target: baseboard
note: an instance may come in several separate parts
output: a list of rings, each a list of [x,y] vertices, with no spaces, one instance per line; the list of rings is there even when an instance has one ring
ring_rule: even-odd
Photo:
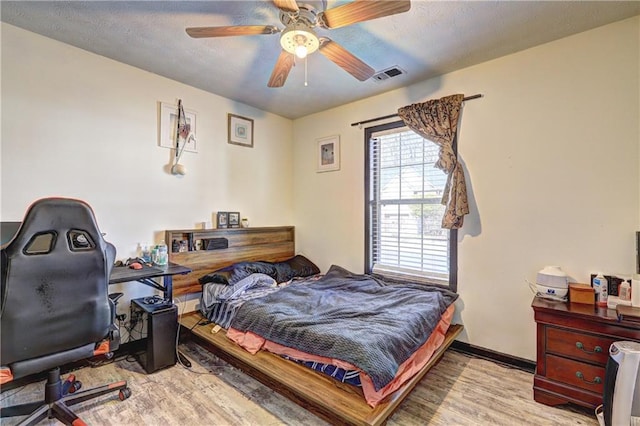
[[[459,352],[480,358],[489,360],[525,371],[531,373],[535,373],[536,362],[494,351],[458,341],[454,341],[450,348]]]

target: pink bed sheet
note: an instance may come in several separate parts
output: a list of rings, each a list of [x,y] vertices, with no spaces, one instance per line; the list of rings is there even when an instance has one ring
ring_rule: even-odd
[[[450,325],[455,310],[454,303],[444,313],[435,329],[425,343],[404,362],[400,366],[394,379],[379,391],[375,390],[372,380],[366,373],[360,371],[360,378],[363,392],[366,402],[372,407],[378,405],[384,398],[393,393],[425,366],[433,354],[444,342],[445,335]],[[300,360],[331,364],[337,367],[349,370],[360,370],[352,364],[336,359],[313,355],[269,341],[252,332],[244,332],[231,328],[227,332],[227,337],[252,354],[256,353],[260,350],[266,350],[278,355],[285,355]]]

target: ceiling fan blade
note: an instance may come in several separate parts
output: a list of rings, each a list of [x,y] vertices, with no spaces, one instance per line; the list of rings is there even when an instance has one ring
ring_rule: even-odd
[[[272,73],[268,83],[268,87],[281,87],[284,85],[289,73],[291,69],[294,64],[294,56],[284,50],[282,50],[279,56]]]
[[[278,28],[269,24],[268,26],[227,26],[205,27],[194,27],[186,29],[187,34],[193,38],[217,37],[249,35],[272,34],[280,32]]]
[[[410,10],[411,6],[410,0],[379,1],[357,0],[350,3],[320,12],[320,22],[324,22],[324,25],[328,28],[337,28],[360,22],[400,13]]]
[[[320,53],[352,75],[357,79],[364,82],[375,74],[375,70],[359,59],[337,43],[327,38],[322,38],[319,49]]]
[[[275,6],[284,11],[291,12],[298,12],[299,8],[296,1],[294,0],[272,0],[275,5]]]

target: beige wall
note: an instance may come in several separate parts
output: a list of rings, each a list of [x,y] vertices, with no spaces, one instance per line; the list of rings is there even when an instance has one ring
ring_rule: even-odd
[[[559,264],[577,281],[586,281],[590,272],[630,273],[634,266],[633,233],[640,228],[640,57],[640,18],[636,17],[395,91],[296,120],[291,121],[1,23],[2,92],[0,168],[1,220],[19,220],[30,202],[39,197],[57,195],[84,198],[94,207],[101,227],[122,258],[135,254],[137,243],[159,241],[163,229],[192,227],[218,210],[238,210],[255,225],[296,225],[297,249],[318,263],[324,271],[333,263],[361,272],[364,261],[363,131],[350,123],[395,112],[396,107],[454,93],[483,94],[484,98],[465,103],[458,146],[471,189],[471,212],[459,236],[459,321],[465,325],[465,342],[533,360],[535,331],[530,304],[532,295],[524,282],[544,265]],[[185,153],[182,160],[189,172],[183,179],[166,173],[171,151],[157,147],[157,102],[175,102],[179,98],[198,114],[198,154]],[[226,114],[230,112],[255,118],[255,148],[249,149],[226,144]],[[342,164],[339,172],[316,173],[316,139],[336,134],[341,136]],[[133,284],[124,284],[127,297],[137,297],[150,291]]]
[[[632,274],[635,264],[634,232],[640,228],[640,91],[639,40],[640,16],[508,56],[395,91],[296,120],[294,124],[294,221],[297,233],[297,247],[326,270],[333,262],[355,271],[364,270],[364,132],[350,123],[393,113],[399,106],[456,93],[481,94],[485,97],[465,103],[459,136],[459,151],[469,183],[471,210],[459,235],[459,295],[457,320],[466,326],[461,339],[475,345],[529,359],[535,359],[535,324],[530,306],[532,295],[524,279],[535,280],[536,271],[547,265],[559,265],[577,282],[588,282],[591,272]],[[341,136],[341,171],[316,174],[316,139],[335,134]]]
[[[193,228],[198,223],[211,220],[215,211],[238,211],[256,226],[292,224],[292,121],[102,57],[6,24],[1,24],[2,39],[1,220],[20,220],[29,204],[38,197],[53,196],[77,197],[88,201],[95,211],[100,228],[116,246],[119,259],[135,255],[138,243],[159,242],[165,229]],[[158,102],[176,103],[179,97],[186,108],[197,111],[198,154],[184,152],[181,161],[189,171],[184,177],[172,176],[167,169],[173,151],[158,146]],[[227,144],[227,112],[254,118],[255,134],[254,149]],[[126,288],[127,294],[152,290],[130,283]]]

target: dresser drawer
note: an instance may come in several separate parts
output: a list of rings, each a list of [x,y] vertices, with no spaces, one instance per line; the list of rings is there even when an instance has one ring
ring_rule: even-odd
[[[576,359],[593,362],[605,366],[607,361],[610,345],[617,340],[600,336],[581,333],[553,327],[546,327],[546,351]]]
[[[547,372],[546,376],[550,379],[597,393],[602,395],[604,387],[605,368],[581,362],[552,355],[546,355],[545,359]]]

